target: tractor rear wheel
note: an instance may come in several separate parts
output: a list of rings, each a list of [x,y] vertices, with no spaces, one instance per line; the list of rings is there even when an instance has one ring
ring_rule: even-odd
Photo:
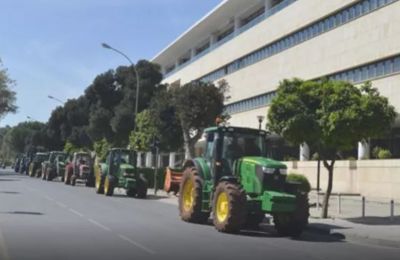
[[[217,186],[214,194],[213,205],[213,220],[215,228],[219,231],[222,232],[232,233],[239,232],[245,222],[247,214],[247,208],[246,195],[243,189],[238,184],[226,181],[221,181]]]
[[[142,199],[146,198],[147,195],[148,183],[147,181],[142,174],[141,174],[138,181],[137,182],[137,192],[136,194],[137,198]]]
[[[95,179],[95,190],[97,194],[104,194],[104,179],[101,175],[97,177],[96,175]]]
[[[70,182],[71,185],[74,186],[76,185],[76,181],[77,177],[76,176],[72,176]]]
[[[275,228],[280,235],[297,237],[301,235],[308,223],[309,213],[309,208],[308,197],[303,195],[299,195],[296,200],[296,209],[294,213],[289,213],[273,214],[274,224],[275,224]]]
[[[179,208],[181,219],[184,221],[195,223],[206,223],[209,217],[209,213],[201,210],[202,197],[203,185],[203,179],[199,176],[195,167],[189,167],[184,170],[181,182],[179,194]]]
[[[107,176],[105,177],[104,186],[104,194],[107,196],[112,196],[114,191],[115,185],[115,178],[112,176]]]

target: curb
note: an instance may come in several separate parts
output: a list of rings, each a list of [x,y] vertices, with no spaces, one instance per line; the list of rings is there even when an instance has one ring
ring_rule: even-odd
[[[325,227],[314,226],[310,223],[307,228],[307,231],[313,233],[324,235],[328,235],[330,236],[342,238],[350,242],[352,241],[378,246],[382,246],[400,249],[400,240],[397,241],[378,238],[371,237],[369,236],[361,235],[349,232],[344,232],[334,229],[325,228]]]

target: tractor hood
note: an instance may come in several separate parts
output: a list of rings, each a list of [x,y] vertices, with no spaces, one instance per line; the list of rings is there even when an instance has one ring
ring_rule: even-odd
[[[266,167],[276,169],[286,169],[287,167],[286,165],[278,161],[271,159],[263,157],[243,157],[242,160],[242,162],[255,164],[262,167]]]

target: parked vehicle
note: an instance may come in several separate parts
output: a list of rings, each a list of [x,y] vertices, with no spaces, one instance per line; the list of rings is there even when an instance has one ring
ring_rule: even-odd
[[[78,180],[84,181],[87,187],[94,187],[94,176],[93,161],[89,153],[85,152],[77,152],[74,153],[71,161],[66,165],[65,169],[64,180],[65,184],[69,185],[70,184],[74,186]]]
[[[126,190],[126,194],[131,197],[144,198],[147,196],[147,189],[148,183],[145,177],[139,173],[136,164],[136,157],[137,155],[135,151],[121,148],[113,148],[107,152],[106,160],[95,166],[95,182],[96,192],[100,194],[104,194],[107,196],[112,196],[115,188],[123,188]]]
[[[32,177],[40,177],[41,175],[41,166],[44,161],[48,160],[49,154],[47,153],[36,153],[33,160],[30,164],[29,169],[29,176]]]
[[[50,181],[57,177],[57,169],[56,160],[57,156],[62,156],[65,158],[67,157],[67,153],[60,151],[53,151],[51,152],[50,152],[48,160],[44,161],[42,164],[42,179],[45,180]]]
[[[60,177],[62,182],[64,182],[64,175],[69,156],[66,154],[59,154],[56,156],[55,163],[56,167],[55,171],[56,173],[56,177]]]
[[[265,157],[266,153],[266,147],[265,142],[266,132],[260,130],[245,128],[219,126],[205,129],[206,141],[203,156],[185,162],[179,195],[179,208],[181,219],[188,222],[205,223],[212,212],[214,226],[220,232],[237,232],[246,226],[258,226],[263,220],[266,213],[272,215],[276,229],[280,234],[296,236],[300,234],[308,223],[309,211],[308,194],[301,191],[299,183],[293,183],[286,181],[286,174],[287,168],[285,164]]]

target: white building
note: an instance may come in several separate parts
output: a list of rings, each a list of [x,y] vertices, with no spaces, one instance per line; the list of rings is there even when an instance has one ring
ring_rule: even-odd
[[[298,77],[304,79],[314,79],[326,77],[360,83],[368,80],[400,110],[400,1],[396,0],[225,0],[158,54],[152,61],[161,65],[164,75],[164,83],[175,84],[183,84],[195,80],[216,81],[224,79],[230,84],[230,98],[225,107],[232,117],[230,123],[235,126],[258,127],[257,115],[266,115],[268,106],[280,81],[285,78]]]

